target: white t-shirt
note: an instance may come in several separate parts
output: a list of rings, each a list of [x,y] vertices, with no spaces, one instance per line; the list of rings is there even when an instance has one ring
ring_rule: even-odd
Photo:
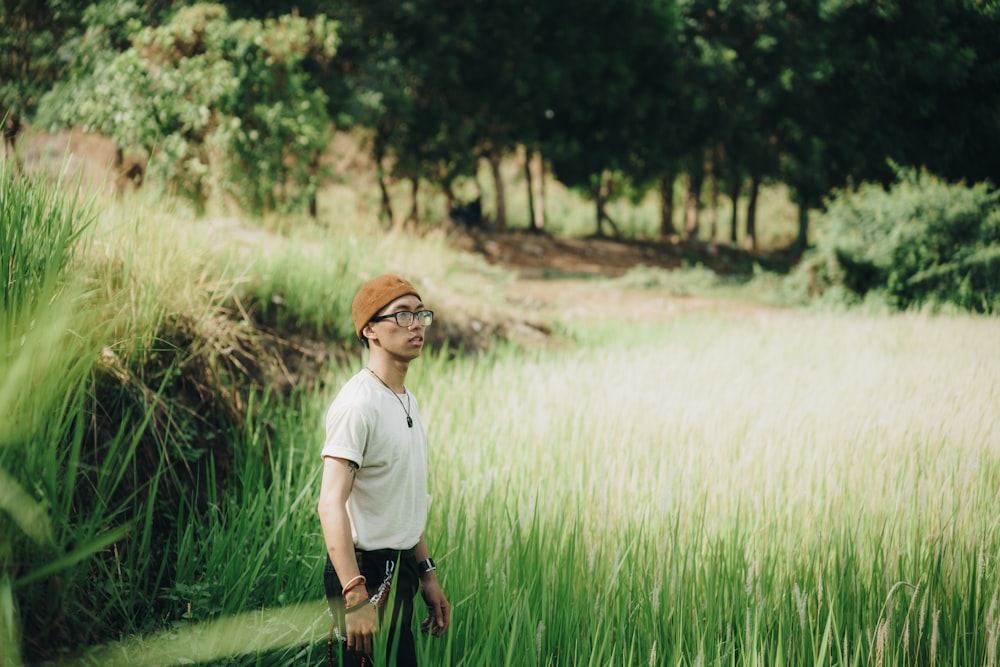
[[[326,435],[322,456],[343,458],[355,462],[359,467],[347,505],[355,546],[363,550],[386,549],[408,549],[415,546],[424,530],[427,514],[427,445],[416,399],[409,393],[397,395],[365,368],[351,378],[342,388],[327,411],[325,419]],[[405,407],[409,399],[409,414],[413,421],[413,428],[407,427]]]

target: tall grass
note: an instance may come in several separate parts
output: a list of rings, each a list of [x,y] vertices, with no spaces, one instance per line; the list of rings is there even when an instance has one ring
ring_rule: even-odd
[[[176,623],[200,630],[197,622],[263,605],[278,606],[305,598],[315,584],[293,566],[274,572],[274,563],[299,563],[312,570],[323,555],[312,548],[316,536],[300,526],[313,526],[314,513],[297,511],[311,487],[298,476],[303,466],[283,448],[272,450],[274,424],[299,421],[299,412],[262,389],[241,406],[248,422],[220,430],[230,416],[217,400],[201,415],[185,404],[184,395],[209,391],[205,379],[219,383],[219,392],[236,394],[235,377],[211,369],[241,343],[254,353],[254,301],[285,294],[287,323],[337,339],[345,336],[344,315],[359,278],[392,269],[411,274],[421,260],[445,250],[443,238],[353,236],[358,230],[298,226],[280,231],[223,221],[191,221],[168,205],[139,197],[98,207],[96,201],[79,202],[62,183],[13,178],[5,171],[0,179],[4,218],[4,299],[0,313],[0,633],[0,660],[6,665],[106,642],[109,638],[135,636]],[[441,281],[448,263],[436,260],[425,274],[428,286]],[[299,442],[314,442],[318,417],[301,422],[311,432]],[[242,552],[258,558],[255,571],[233,555]],[[246,498],[269,498],[274,504],[246,508]],[[294,526],[296,539],[279,541],[286,525]],[[282,446],[294,430],[281,426]],[[234,451],[234,462],[211,456]],[[247,528],[243,537],[232,531],[236,524]],[[271,492],[284,483],[287,495]]]
[[[5,186],[0,188],[0,328],[0,371],[5,378],[0,397],[0,446],[36,428],[47,412],[46,381],[59,380],[64,371],[60,364],[73,356],[73,341],[64,342],[67,316],[79,294],[79,285],[65,275],[77,241],[93,220],[92,203],[79,197],[62,196],[60,184],[41,180],[37,183],[13,173],[13,167],[7,159],[0,159],[0,176]],[[61,348],[70,354],[58,354]]]
[[[766,318],[687,317],[643,332],[644,340],[602,345],[568,355],[476,365],[452,364],[422,390],[434,432],[434,523],[447,589],[457,601],[455,633],[445,652],[453,664],[473,664],[484,655],[501,656],[493,664],[811,664],[995,664],[998,531],[993,516],[998,497],[998,325],[984,320],[881,319],[781,316]]]
[[[428,355],[411,370],[411,384],[430,427],[432,504],[428,535],[445,589],[454,605],[452,627],[443,639],[420,638],[425,664],[497,665],[943,665],[996,664],[998,579],[996,556],[1000,542],[994,512],[1000,494],[996,424],[1000,372],[998,326],[993,320],[912,316],[890,318],[783,314],[754,316],[691,315],[632,330],[628,338],[580,334],[580,346],[560,352],[499,349],[477,358]],[[178,575],[169,595],[176,602],[171,633],[100,650],[91,657],[127,654],[135,665],[192,660],[215,664],[320,664],[325,661],[326,617],[320,600],[323,545],[314,516],[322,408],[353,368],[340,366],[328,379],[329,390],[291,411],[269,413],[275,456],[262,476],[251,438],[242,470],[249,482],[244,494],[220,499],[213,514],[178,524]],[[255,631],[239,650],[213,629],[227,618],[241,619]]]
[[[996,665],[1000,623],[995,510],[1000,500],[1000,335],[995,319],[786,313],[744,310],[623,323],[590,317],[562,324],[570,345],[529,350],[506,345],[475,356],[429,353],[412,367],[409,382],[430,428],[432,503],[427,534],[455,613],[446,637],[418,640],[425,665]],[[503,296],[477,292],[496,274],[451,259],[443,237],[373,236],[351,227],[268,229],[221,221],[189,221],[137,200],[103,214],[86,236],[53,245],[54,257],[71,257],[33,292],[31,316],[5,316],[0,393],[0,517],[0,661],[20,665],[25,646],[54,664],[325,664],[329,626],[322,594],[323,545],[316,514],[322,412],[336,390],[362,363],[361,355],[333,363],[315,389],[280,398],[265,388],[248,393],[243,422],[224,432],[202,433],[197,420],[163,400],[200,352],[171,337],[181,329],[202,345],[226,343],[213,328],[237,320],[240,306],[282,302],[284,323],[341,338],[345,305],[360,279],[389,269],[414,276],[442,320]],[[225,462],[178,444],[226,438],[234,457]],[[168,347],[176,348],[159,367],[106,384]],[[205,468],[179,496],[177,471],[187,465]]]
[[[47,579],[50,590],[45,591],[50,608],[58,608],[66,598],[56,583],[66,570],[113,541],[120,533],[102,522],[103,516],[95,516],[67,540],[66,519],[74,510],[71,503],[82,441],[78,407],[85,398],[86,382],[100,346],[101,328],[84,313],[85,293],[72,264],[79,242],[93,219],[92,202],[63,194],[61,183],[13,175],[9,162],[0,158],[0,263],[4,272],[0,293],[0,527],[0,660],[5,664],[20,665],[20,613],[34,601],[24,591]],[[66,448],[54,449],[52,443],[67,444]]]

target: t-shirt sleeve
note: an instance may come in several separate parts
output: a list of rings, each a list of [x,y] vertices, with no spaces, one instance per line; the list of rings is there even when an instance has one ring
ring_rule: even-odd
[[[355,403],[335,401],[328,411],[325,418],[325,441],[322,453],[322,457],[337,457],[352,461],[360,467],[364,463],[365,447],[370,429],[371,421],[365,411]]]

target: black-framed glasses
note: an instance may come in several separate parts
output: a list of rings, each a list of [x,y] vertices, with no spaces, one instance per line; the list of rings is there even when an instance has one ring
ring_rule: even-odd
[[[431,310],[422,310],[417,312],[403,311],[397,312],[381,316],[372,317],[371,321],[375,322],[390,319],[394,319],[397,326],[404,327],[408,327],[412,325],[415,320],[425,327],[430,326],[434,318],[434,312]]]

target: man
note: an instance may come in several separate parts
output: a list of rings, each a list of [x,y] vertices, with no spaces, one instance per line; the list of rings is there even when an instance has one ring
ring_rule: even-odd
[[[399,276],[383,275],[364,284],[353,299],[352,316],[357,336],[369,351],[367,366],[351,378],[340,391],[327,412],[321,492],[318,510],[329,557],[323,579],[342,649],[343,665],[371,665],[374,635],[385,620],[389,600],[395,601],[388,617],[388,646],[398,665],[416,665],[415,648],[411,626],[414,597],[418,586],[429,612],[420,629],[439,637],[449,626],[450,606],[440,586],[423,532],[427,514],[427,444],[417,402],[404,385],[409,364],[423,349],[425,328],[433,322],[433,312],[426,309],[413,285]]]

